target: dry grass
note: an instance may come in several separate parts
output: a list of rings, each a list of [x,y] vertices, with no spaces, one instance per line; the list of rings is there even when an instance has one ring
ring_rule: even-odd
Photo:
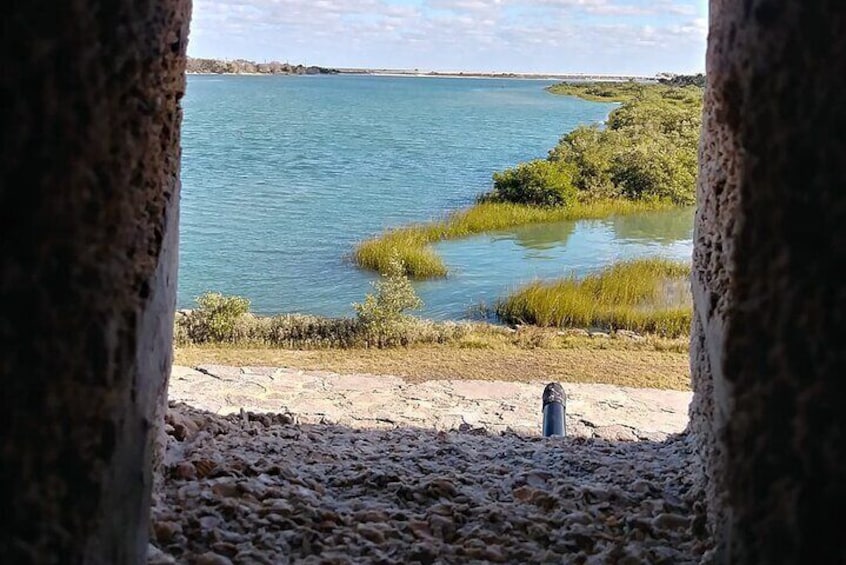
[[[671,340],[652,338],[637,342],[620,339],[563,337],[558,336],[541,339],[531,338],[522,346],[504,341],[471,341],[455,345],[427,345],[408,348],[370,349],[287,350],[267,347],[250,348],[220,345],[181,347],[175,350],[176,364],[192,366],[209,363],[243,366],[251,365],[280,366],[340,373],[362,373],[399,376],[411,382],[447,379],[466,379],[500,381],[598,383],[647,388],[689,390],[689,364],[686,340]]]

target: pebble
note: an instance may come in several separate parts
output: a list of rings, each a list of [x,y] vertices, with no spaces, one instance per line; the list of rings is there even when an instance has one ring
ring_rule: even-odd
[[[228,558],[212,551],[208,551],[196,557],[195,562],[196,565],[232,565],[232,561]]]
[[[181,479],[188,480],[196,478],[197,474],[196,468],[192,463],[187,461],[184,461],[177,464],[174,470],[174,474],[177,478]]]
[[[182,525],[176,522],[163,520],[154,523],[154,532],[156,541],[163,544],[170,543],[176,535],[182,532]]]
[[[174,558],[167,554],[151,543],[148,545],[147,560],[147,565],[174,565],[176,562]]]
[[[170,422],[189,422],[197,426],[185,435],[171,425],[166,466],[157,482],[152,513],[153,538],[148,554],[148,564],[195,563],[199,565],[227,565],[233,563],[399,563],[470,562],[691,563],[707,562],[711,545],[702,525],[702,493],[696,491],[694,449],[688,435],[671,435],[663,442],[567,438],[552,443],[521,435],[474,434],[406,428],[366,430],[328,424],[298,424],[275,417],[238,414],[222,417],[180,406],[171,409]],[[179,472],[199,461],[211,462],[202,473]]]
[[[653,525],[655,529],[662,530],[666,530],[685,529],[689,527],[690,523],[690,517],[676,514],[666,513],[661,513],[653,519]]]
[[[625,330],[621,329],[614,332],[615,337],[626,339],[634,341],[645,341],[646,338],[630,330]]]

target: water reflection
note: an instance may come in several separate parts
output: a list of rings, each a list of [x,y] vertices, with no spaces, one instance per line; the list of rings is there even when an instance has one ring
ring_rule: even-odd
[[[617,216],[610,219],[615,238],[619,240],[634,241],[645,241],[666,244],[692,239],[693,233],[694,206],[680,210],[671,210],[646,214],[623,216]]]
[[[523,227],[515,230],[511,235],[516,244],[528,249],[541,250],[546,250],[560,246],[565,246],[577,227],[575,222],[560,222],[561,223],[535,225]]]

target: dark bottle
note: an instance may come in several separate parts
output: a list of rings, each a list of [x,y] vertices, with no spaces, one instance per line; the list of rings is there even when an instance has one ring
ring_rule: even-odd
[[[559,383],[550,383],[545,388],[543,394],[543,437],[566,436],[565,414],[566,396],[563,389]]]

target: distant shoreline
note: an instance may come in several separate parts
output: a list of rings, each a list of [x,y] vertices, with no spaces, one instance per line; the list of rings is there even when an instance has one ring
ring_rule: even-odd
[[[186,75],[203,76],[276,76],[292,77],[311,76],[337,76],[341,75],[354,76],[367,76],[393,78],[436,78],[459,79],[495,79],[541,81],[607,82],[621,82],[632,81],[648,83],[658,82],[655,77],[624,75],[584,75],[562,74],[508,73],[478,73],[456,72],[428,72],[424,73],[414,72],[343,69],[335,73],[310,74],[300,73],[231,72],[206,72],[186,71]]]
[[[506,72],[479,72],[457,71],[421,71],[398,69],[373,69],[337,68],[338,74],[426,78],[483,78],[506,79],[545,80],[567,80],[596,82],[601,81],[615,82],[632,80],[647,82],[657,82],[657,78],[653,76],[635,75],[612,75],[568,73],[528,73]]]
[[[574,73],[505,72],[467,71],[447,71],[412,69],[380,68],[337,68],[314,66],[307,66],[300,64],[293,65],[287,62],[258,62],[241,59],[226,60],[222,59],[208,59],[188,57],[186,70],[186,74],[207,76],[220,75],[272,76],[334,75],[339,74],[352,75],[425,78],[474,78],[575,81],[606,82],[636,81],[641,82],[658,82],[658,76],[618,74]]]

